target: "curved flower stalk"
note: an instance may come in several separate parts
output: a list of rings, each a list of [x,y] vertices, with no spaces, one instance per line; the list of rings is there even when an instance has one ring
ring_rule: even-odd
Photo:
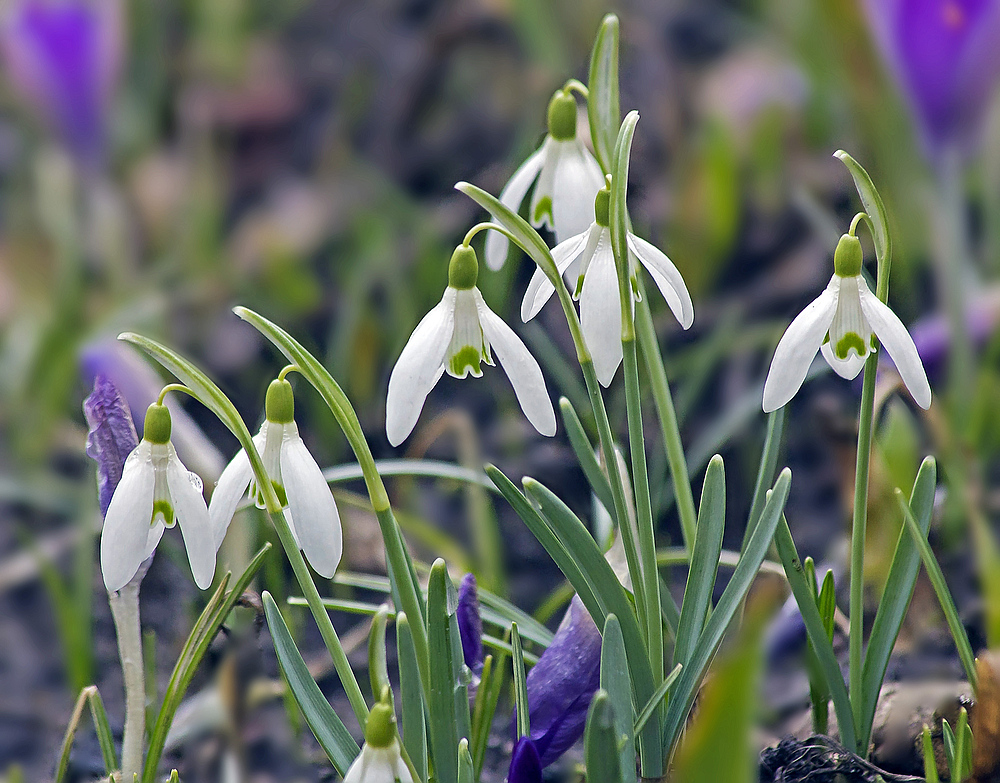
[[[897,316],[871,292],[862,274],[862,251],[860,241],[850,233],[841,237],[835,255],[835,271],[826,289],[790,325],[777,346],[764,387],[763,411],[770,412],[785,405],[801,387],[815,353],[819,351],[838,375],[847,379],[854,379],[860,372],[870,351],[874,350],[876,337],[884,345],[916,403],[926,410],[931,403],[931,390],[914,342]]]
[[[414,783],[414,777],[402,755],[392,707],[381,701],[372,708],[365,727],[365,742],[360,753],[350,767],[344,777],[344,783]]]
[[[577,103],[571,92],[560,88],[553,96],[548,107],[548,132],[541,146],[520,166],[500,193],[499,200],[516,214],[532,183],[537,181],[530,205],[529,220],[536,227],[547,227],[554,232],[557,243],[583,232],[594,219],[592,196],[602,187],[604,180],[599,164],[577,135]],[[497,231],[487,237],[485,252],[486,263],[493,270],[501,268],[507,256],[508,239]]]
[[[278,497],[286,510],[286,518],[296,543],[316,572],[328,579],[334,575],[342,556],[342,530],[338,509],[321,470],[302,440],[294,420],[294,398],[291,386],[283,375],[293,368],[286,368],[268,388],[265,401],[265,420],[254,441]],[[265,508],[263,493],[255,484],[249,458],[242,448],[222,473],[212,497],[209,509],[215,545],[220,546],[241,499],[249,492],[259,508]]]
[[[597,194],[594,207],[595,217],[587,229],[557,245],[552,254],[559,272],[564,275],[575,298],[580,300],[581,325],[585,341],[591,352],[599,382],[606,387],[610,384],[623,358],[620,300],[617,275],[609,225],[610,185],[606,184]],[[629,253],[630,277],[634,280],[640,263],[647,269],[682,328],[688,329],[694,321],[693,303],[682,277],[670,259],[652,244],[628,231],[626,240]],[[537,267],[522,300],[521,317],[526,322],[533,318],[552,295],[554,287],[541,269]],[[633,303],[636,296],[633,283]]]
[[[202,495],[202,481],[180,462],[170,441],[171,425],[170,413],[161,402],[155,402],[147,409],[143,438],[127,459],[122,470],[121,480],[114,492],[108,507],[101,538],[101,569],[108,592],[119,591],[133,578],[139,567],[154,551],[165,529],[179,522],[195,582],[201,590],[210,587],[214,575],[216,548],[213,543],[207,506]]]
[[[556,433],[556,420],[540,368],[526,347],[509,326],[487,306],[476,284],[478,276],[478,261],[475,251],[466,243],[456,247],[449,265],[449,283],[440,303],[421,320],[405,346],[390,376],[386,407],[386,431],[389,442],[397,447],[412,431],[427,395],[445,372],[456,378],[464,378],[470,373],[475,377],[482,377],[481,363],[493,365],[492,350],[496,354],[512,385],[525,416],[542,435],[550,436]]]

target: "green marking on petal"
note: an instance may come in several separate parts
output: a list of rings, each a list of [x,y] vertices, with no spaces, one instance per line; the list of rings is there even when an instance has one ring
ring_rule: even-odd
[[[288,501],[286,492],[283,485],[272,479],[271,482],[273,488],[282,507],[288,506]]]
[[[578,300],[581,294],[585,275],[581,274],[577,280],[576,286],[573,293],[573,299]]]
[[[850,351],[853,347],[858,356],[863,356],[868,352],[864,341],[856,332],[848,332],[837,342],[834,352],[839,359],[844,360],[848,357]]]
[[[472,346],[465,346],[450,357],[448,367],[448,373],[455,377],[464,377],[467,373],[465,368],[471,368],[471,372],[477,377],[482,374],[481,367],[482,355],[481,351]]]
[[[534,214],[532,219],[534,223],[540,223],[547,214],[550,221],[553,219],[552,214],[552,202],[550,197],[544,195],[538,202],[535,209]]]
[[[164,525],[169,528],[173,526],[175,521],[174,511],[171,503],[166,500],[156,500],[153,504],[153,508],[150,522],[150,526],[154,525],[158,515],[162,515],[164,521]]]

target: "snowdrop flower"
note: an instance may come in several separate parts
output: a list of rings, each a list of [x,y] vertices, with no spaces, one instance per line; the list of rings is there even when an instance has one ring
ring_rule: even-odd
[[[595,201],[595,219],[585,231],[564,241],[555,247],[552,254],[558,270],[565,276],[575,298],[580,300],[581,324],[585,342],[591,352],[598,379],[604,387],[610,384],[623,357],[621,338],[621,308],[618,281],[609,227],[610,187],[606,185],[597,194]],[[685,330],[693,324],[694,314],[692,300],[681,275],[670,259],[652,244],[629,232],[627,236],[631,278],[635,277],[638,260],[649,272],[674,315]],[[521,315],[525,322],[534,317],[554,292],[554,287],[541,269],[537,268],[529,284],[522,302]]]
[[[265,401],[265,420],[259,432],[253,439],[275,491],[285,510],[285,516],[297,544],[315,571],[325,578],[332,578],[342,556],[342,532],[338,509],[321,470],[301,439],[294,418],[294,399],[292,389],[283,372],[268,388]],[[259,508],[265,508],[264,495],[256,484],[247,453],[242,449],[224,470],[213,494],[209,508],[216,547],[220,546],[239,503],[248,490]]]
[[[777,346],[764,387],[763,411],[770,412],[785,405],[799,389],[818,349],[837,374],[846,379],[853,379],[859,374],[869,353],[876,348],[875,338],[883,344],[896,366],[904,383],[918,405],[925,409],[931,404],[931,390],[914,342],[897,316],[871,292],[861,272],[863,257],[860,240],[848,233],[840,238],[834,257],[835,272],[824,292],[793,320]]]
[[[344,777],[344,783],[413,783],[414,779],[401,754],[392,708],[387,704],[380,702],[373,707],[369,714],[365,730],[365,742],[361,750]]]
[[[424,317],[413,332],[393,370],[389,380],[386,409],[386,430],[388,439],[393,446],[399,445],[413,429],[426,397],[446,370],[452,377],[482,376],[481,362],[494,365],[491,350],[495,352],[510,380],[522,409],[528,419],[541,434],[550,436],[556,433],[556,420],[540,368],[523,343],[504,321],[487,306],[477,286],[478,262],[475,250],[462,243],[454,251],[449,267],[449,283],[440,303]]]
[[[520,166],[500,193],[499,201],[516,213],[531,184],[537,180],[530,206],[529,220],[536,227],[546,226],[554,232],[557,242],[585,231],[593,220],[593,196],[602,187],[604,180],[599,164],[577,136],[577,103],[571,92],[563,89],[555,93],[548,107],[548,134],[540,147]],[[486,238],[485,255],[488,266],[495,270],[501,268],[507,256],[508,239],[498,232],[493,232]]]
[[[195,582],[200,589],[207,589],[211,584],[215,572],[216,548],[213,543],[208,511],[202,493],[202,483],[196,474],[190,473],[180,461],[170,441],[171,427],[170,413],[162,403],[151,404],[146,413],[143,438],[125,461],[120,480],[108,506],[101,538],[101,566],[105,584],[109,592],[119,591],[133,578],[142,562],[152,554],[166,528],[179,522]]]

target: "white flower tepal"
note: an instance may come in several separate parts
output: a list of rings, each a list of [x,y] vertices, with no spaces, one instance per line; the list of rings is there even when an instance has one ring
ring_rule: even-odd
[[[199,588],[206,589],[211,585],[215,571],[216,553],[208,511],[202,493],[202,481],[181,464],[170,441],[171,421],[169,412],[163,404],[155,403],[147,410],[143,438],[126,460],[120,481],[109,504],[101,536],[101,569],[108,592],[118,591],[130,581],[143,561],[153,553],[166,527],[180,526],[194,579]]]
[[[456,378],[465,378],[470,372],[475,378],[482,375],[481,363],[493,365],[493,351],[508,376],[525,416],[542,435],[552,436],[556,430],[555,416],[539,366],[526,347],[509,326],[487,306],[476,284],[478,273],[478,262],[474,249],[464,244],[455,249],[449,267],[449,282],[441,301],[420,321],[403,350],[390,376],[386,407],[386,433],[391,445],[399,445],[412,431],[428,394],[445,372]]]
[[[291,386],[287,380],[280,378],[270,383],[265,402],[265,420],[254,441],[274,490],[286,511],[286,518],[297,544],[314,570],[328,579],[334,575],[342,556],[342,529],[337,507],[321,469],[303,442],[293,418],[294,400]],[[240,501],[248,491],[260,509],[265,507],[263,494],[255,482],[249,459],[245,451],[241,450],[224,470],[213,495],[209,509],[216,547],[220,546]]]
[[[530,205],[529,220],[536,227],[546,226],[553,231],[557,242],[584,232],[594,219],[594,196],[604,183],[604,177],[597,161],[576,134],[577,106],[572,93],[559,89],[550,102],[548,112],[549,132],[539,149],[521,165],[500,193],[499,201],[516,213],[532,183],[537,181]],[[505,261],[508,248],[508,239],[498,232],[491,232],[487,238],[485,249],[486,263],[493,270],[499,269]]]
[[[893,360],[904,383],[918,405],[926,410],[931,404],[931,390],[917,350],[906,328],[892,310],[873,294],[861,273],[862,253],[860,240],[849,234],[842,236],[835,254],[835,272],[825,290],[793,320],[777,346],[764,387],[763,411],[770,412],[788,403],[803,382],[816,352],[820,352],[838,375],[852,380],[859,374],[877,338]]]

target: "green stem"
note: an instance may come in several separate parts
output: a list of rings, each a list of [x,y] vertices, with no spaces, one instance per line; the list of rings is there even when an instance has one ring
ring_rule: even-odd
[[[862,663],[864,621],[864,562],[867,516],[869,473],[873,425],[875,386],[878,361],[878,349],[870,352],[864,367],[863,385],[859,417],[859,430],[855,482],[851,551],[850,586],[849,687],[855,725],[862,725],[863,718]],[[867,756],[867,748],[858,748],[857,752]]]
[[[659,581],[656,561],[655,532],[650,499],[643,430],[638,372],[638,361],[635,340],[623,341],[623,356],[630,452],[637,517],[638,539],[645,606],[648,651],[655,685],[659,686],[664,672],[663,625],[660,613]]]
[[[694,544],[697,514],[675,410],[662,358],[641,276],[637,275],[639,288],[642,299],[636,303],[636,333],[650,381],[650,388],[657,411],[674,489],[685,547],[691,552]]]
[[[125,689],[126,709],[122,749],[122,780],[130,781],[142,772],[145,726],[145,689],[141,634],[139,616],[139,586],[146,569],[140,565],[140,573],[119,591],[108,594],[116,631]]]

